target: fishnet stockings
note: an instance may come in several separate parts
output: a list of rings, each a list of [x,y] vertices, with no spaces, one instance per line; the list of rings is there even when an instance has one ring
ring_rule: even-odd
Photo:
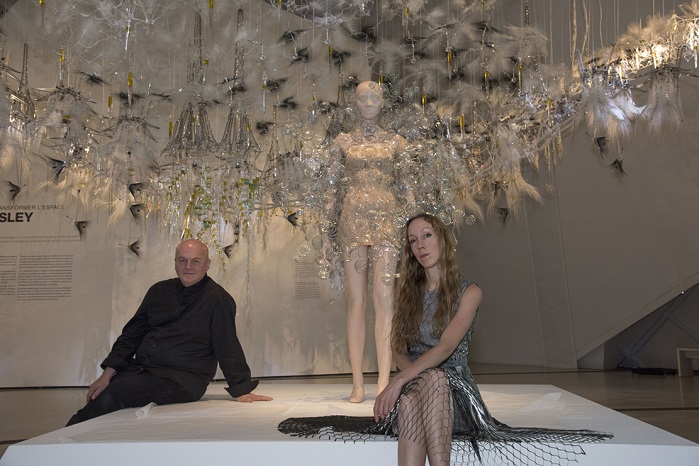
[[[408,390],[401,398],[398,408],[396,427],[399,439],[399,456],[413,457],[418,456],[424,458],[426,452],[430,465],[435,466],[449,465],[450,461],[453,411],[451,401],[451,394],[449,382],[443,370],[436,369],[429,369],[409,384]],[[400,465],[404,463],[399,460]]]

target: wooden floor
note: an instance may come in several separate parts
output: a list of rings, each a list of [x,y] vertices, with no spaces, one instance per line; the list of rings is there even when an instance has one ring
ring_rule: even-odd
[[[491,366],[473,365],[473,371],[478,384],[550,384],[699,444],[699,382],[696,375],[681,378],[673,374],[646,374],[625,370],[597,371],[566,371],[527,367]],[[86,388],[34,388],[30,389],[0,389],[0,457],[10,444],[64,427],[69,418],[84,402]],[[346,376],[320,376],[322,377],[265,378],[263,383],[347,383],[351,380]],[[375,378],[369,375],[366,383],[375,383]]]

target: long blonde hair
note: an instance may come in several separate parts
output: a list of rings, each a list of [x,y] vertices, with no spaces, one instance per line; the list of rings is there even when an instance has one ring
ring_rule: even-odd
[[[409,219],[406,225],[405,234],[394,301],[394,311],[392,325],[391,344],[394,351],[403,351],[408,344],[415,343],[418,335],[419,327],[423,315],[424,295],[426,288],[426,273],[413,254],[408,238],[408,228],[411,223],[418,218],[427,221],[432,227],[438,240],[440,248],[440,255],[438,264],[440,272],[440,278],[438,286],[438,308],[436,313],[432,331],[435,336],[442,332],[455,313],[455,307],[460,279],[456,257],[455,242],[443,221],[431,214],[420,214]]]

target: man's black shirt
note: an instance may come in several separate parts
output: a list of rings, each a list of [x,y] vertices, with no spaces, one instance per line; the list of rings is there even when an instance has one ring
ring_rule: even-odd
[[[184,287],[178,278],[158,282],[150,288],[134,316],[128,321],[102,366],[121,371],[130,366],[144,369],[157,376],[170,379],[203,395],[209,382],[213,379],[218,362],[229,385],[226,389],[234,398],[251,392],[257,385],[257,381],[252,381],[244,353],[236,334],[235,320],[236,304],[230,294],[207,275],[191,287]]]

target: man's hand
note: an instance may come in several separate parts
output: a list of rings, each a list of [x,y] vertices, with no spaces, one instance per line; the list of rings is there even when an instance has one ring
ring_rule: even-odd
[[[233,399],[236,401],[241,402],[251,403],[257,401],[269,401],[273,400],[271,397],[262,395],[258,395],[253,393],[249,393]]]
[[[89,386],[86,399],[86,402],[93,400],[108,386],[112,377],[116,374],[116,370],[112,368],[107,367],[99,378]]]

